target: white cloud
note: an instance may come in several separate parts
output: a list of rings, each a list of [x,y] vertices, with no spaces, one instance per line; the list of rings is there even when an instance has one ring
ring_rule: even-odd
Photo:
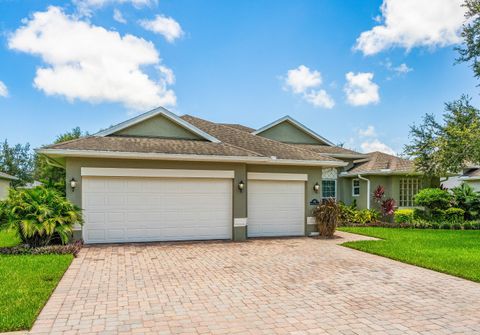
[[[289,70],[286,77],[285,82],[286,87],[291,89],[293,93],[304,93],[308,89],[320,86],[322,83],[322,78],[320,72],[315,70],[312,71],[307,67],[301,64],[298,68]]]
[[[415,47],[421,46],[434,47],[438,46],[441,47],[459,43],[461,40],[459,33],[464,19],[465,8],[461,6],[464,0],[384,0],[381,6],[381,17],[383,23],[374,27],[370,30],[361,33],[356,42],[355,49],[361,51],[366,55],[372,55],[392,47],[401,47],[409,50]]]
[[[108,5],[117,4],[122,4],[129,3],[135,7],[139,8],[147,6],[151,6],[157,3],[157,0],[73,0],[74,5],[77,7],[77,11],[80,15],[85,16],[91,16],[94,10],[96,10]]]
[[[360,72],[356,74],[352,72],[348,72],[346,75],[347,82],[344,88],[344,92],[346,93],[347,97],[347,102],[354,106],[361,106],[380,102],[379,90],[379,86],[372,81],[374,74],[369,72],[364,73]]]
[[[320,107],[330,109],[334,107],[335,103],[332,97],[323,89],[319,89],[322,83],[321,73],[316,70],[311,70],[307,67],[301,64],[299,67],[288,71],[285,79],[284,77],[284,90],[290,90],[293,94],[301,95],[304,100],[316,107]]]
[[[119,10],[114,8],[113,15],[114,20],[120,23],[124,23],[123,24],[127,23],[127,21],[123,16],[122,12]]]
[[[413,71],[413,69],[409,67],[404,63],[403,63],[398,66],[393,68],[394,71],[400,74],[405,74],[409,72]]]
[[[326,91],[322,89],[318,90],[312,90],[311,92],[307,93],[304,94],[304,99],[308,102],[317,107],[321,107],[329,109],[333,108],[335,104],[334,100],[330,97]]]
[[[0,81],[0,96],[3,97],[8,97],[8,95],[9,95],[7,86],[3,83],[5,82]]]
[[[376,135],[375,127],[372,125],[370,125],[366,127],[368,128],[363,129],[359,129],[358,134],[363,137],[375,137]]]
[[[107,30],[64,14],[59,7],[49,7],[46,12],[37,12],[10,36],[8,42],[9,48],[41,57],[45,65],[37,69],[34,86],[49,95],[61,95],[72,101],[76,99],[93,103],[108,102],[118,102],[133,110],[144,110],[161,105],[168,106],[176,105],[176,94],[167,86],[173,83],[173,74],[168,72],[162,64],[158,53],[153,43],[129,34],[122,36],[117,32]],[[158,67],[158,79],[153,79],[144,71],[147,66]]]
[[[155,33],[163,35],[167,41],[171,43],[178,38],[180,38],[184,33],[179,23],[172,18],[161,15],[157,15],[154,20],[141,20],[140,25],[144,28]]]
[[[384,143],[377,139],[375,139],[368,141],[368,140],[361,143],[361,148],[362,152],[366,153],[374,151],[380,151],[388,154],[395,155],[395,151],[390,147]]]

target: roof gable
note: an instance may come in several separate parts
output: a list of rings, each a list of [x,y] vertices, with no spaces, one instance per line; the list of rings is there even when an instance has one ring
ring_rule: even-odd
[[[299,144],[307,144],[328,145],[332,147],[333,143],[324,138],[294,119],[289,116],[286,116],[269,124],[253,132],[253,134],[268,138],[274,140],[286,143]]]
[[[216,143],[221,141],[191,124],[165,109],[160,107],[116,125],[98,133],[94,136],[121,136],[144,137],[197,140],[205,140]]]

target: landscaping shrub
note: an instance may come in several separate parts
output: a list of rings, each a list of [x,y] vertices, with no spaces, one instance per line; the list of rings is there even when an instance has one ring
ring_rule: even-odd
[[[357,210],[355,213],[353,222],[362,224],[373,223],[377,221],[380,215],[381,214],[377,211],[373,209],[364,209],[362,210]]]
[[[440,226],[441,229],[451,229],[451,224],[447,222],[443,222]]]
[[[353,204],[349,206],[345,205],[343,202],[339,202],[338,204],[340,212],[339,219],[340,223],[342,224],[346,224],[354,222],[355,214],[357,210],[356,209],[356,204]]]
[[[468,222],[465,222],[463,225],[463,229],[466,230],[470,230],[474,229],[472,223]]]
[[[450,222],[461,222],[464,220],[464,216],[465,212],[463,209],[459,208],[451,207],[453,208],[449,208],[444,212],[445,218],[446,220]]]
[[[465,211],[464,216],[465,220],[472,220],[478,218],[480,214],[480,193],[476,192],[471,186],[465,183],[463,183],[459,186],[451,189],[453,200],[454,206],[462,209]]]
[[[436,222],[432,222],[431,224],[431,228],[434,229],[438,229],[440,228],[440,224]]]
[[[317,226],[318,224],[319,235],[323,237],[333,237],[334,232],[335,232],[340,214],[340,207],[334,199],[328,199],[323,203],[318,206],[314,209],[313,214],[316,220]]]
[[[412,211],[414,211],[413,215],[414,217],[414,219],[420,219],[427,220],[429,217],[427,213],[424,209],[416,208]]]
[[[472,227],[472,229],[476,230],[480,230],[480,223],[479,221],[475,221],[471,223]]]
[[[430,220],[437,221],[444,221],[445,219],[445,210],[436,208],[435,208],[431,210],[430,215]]]
[[[74,224],[83,222],[80,209],[62,196],[57,191],[43,187],[35,187],[37,188],[20,190],[11,189],[8,198],[2,202],[0,209],[3,220],[0,224],[0,229],[6,229],[15,231],[22,241],[22,242],[30,247],[38,247],[45,246],[49,244],[53,236],[58,236],[62,244],[66,244],[71,237]]]
[[[394,213],[394,222],[397,223],[412,223],[414,219],[414,210],[412,209],[397,209]]]
[[[33,255],[56,254],[71,254],[76,257],[81,249],[83,245],[81,241],[76,242],[71,244],[63,245],[53,245],[40,247],[30,248],[25,246],[5,247],[0,247],[0,254],[7,255]]]
[[[444,209],[448,208],[452,200],[452,196],[445,190],[437,188],[426,188],[421,190],[415,195],[414,200],[415,204],[419,206],[423,206],[429,209]]]

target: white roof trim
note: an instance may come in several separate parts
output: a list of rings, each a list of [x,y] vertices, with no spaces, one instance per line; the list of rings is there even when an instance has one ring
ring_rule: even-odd
[[[252,134],[257,135],[285,121],[289,122],[311,136],[320,141],[331,146],[335,146],[333,143],[318,134],[301,123],[297,121],[288,115],[285,116],[257,130],[253,132],[252,133]]]
[[[152,110],[120,123],[107,129],[94,134],[94,136],[107,136],[124,129],[139,123],[153,117],[158,115],[162,115],[166,117],[170,120],[194,133],[207,140],[216,143],[220,143],[220,140],[201,130],[193,125],[182,119],[175,114],[162,107],[159,107]]]
[[[197,170],[175,169],[152,169],[130,168],[107,168],[81,167],[81,177],[134,177],[157,178],[188,178],[229,179],[234,179],[234,171],[222,170]]]
[[[274,159],[270,157],[229,156],[211,155],[179,154],[151,153],[126,152],[112,151],[80,150],[58,149],[40,149],[36,152],[53,157],[74,157],[97,158],[141,159],[156,160],[204,161],[207,162],[224,162],[247,163],[274,165],[288,165],[311,166],[317,166],[340,167],[346,166],[347,162],[337,161],[303,160],[283,159]]]

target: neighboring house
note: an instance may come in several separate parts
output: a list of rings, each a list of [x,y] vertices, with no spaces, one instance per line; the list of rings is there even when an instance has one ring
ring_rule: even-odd
[[[373,192],[379,185],[383,186],[385,190],[385,197],[394,199],[397,207],[414,207],[413,197],[422,188],[439,186],[439,178],[428,178],[415,171],[413,161],[376,151],[368,154],[367,158],[354,161],[353,166],[344,171],[339,174],[345,180],[342,184],[344,188],[344,196],[343,200],[347,203],[351,203],[355,200],[359,208],[374,208]]]
[[[10,187],[10,185],[13,180],[17,180],[18,178],[15,177],[2,172],[0,172],[0,200],[4,199],[8,196],[8,192]]]
[[[243,240],[249,237],[307,235],[317,230],[310,212],[323,199],[332,197],[351,204],[353,192],[359,198],[358,207],[367,207],[360,199],[367,197],[366,179],[370,179],[371,189],[381,182],[394,195],[403,180],[407,180],[404,193],[409,200],[424,185],[423,181],[413,188],[413,181],[423,179],[418,175],[411,175],[410,168],[400,169],[391,165],[392,175],[384,178],[385,171],[380,171],[381,179],[362,168],[372,157],[339,147],[288,116],[257,130],[237,124],[221,124],[186,115],[180,117],[162,108],[158,108],[88,137],[48,146],[38,150],[56,164],[66,167],[67,197],[84,210],[85,223],[81,231],[79,226],[75,234],[87,243],[219,239]],[[359,189],[354,181],[361,178]]]
[[[26,185],[17,187],[19,189],[32,189],[36,187],[44,185],[43,184],[43,183],[39,181],[33,181],[33,182],[25,184]]]
[[[479,191],[480,191],[480,167],[474,166],[470,166],[472,167],[465,168],[462,175],[458,178],[460,182],[464,182],[471,186],[474,190]]]

